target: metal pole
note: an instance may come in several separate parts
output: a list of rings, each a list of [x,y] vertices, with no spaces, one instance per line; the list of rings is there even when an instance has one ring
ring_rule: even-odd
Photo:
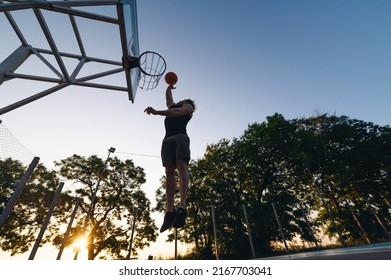
[[[127,258],[127,260],[130,260],[131,256],[132,247],[133,241],[134,232],[135,228],[135,224],[137,216],[137,208],[134,208],[134,212],[132,224],[132,228],[130,242]]]
[[[215,208],[212,204],[211,206],[212,219],[214,234],[215,247],[216,255],[216,259],[219,260],[219,253],[218,249],[217,234],[216,228],[215,215]]]
[[[1,213],[0,218],[0,228],[1,228],[11,211],[16,201],[20,195],[24,188],[27,182],[38,163],[39,161],[39,157],[34,157],[28,168],[17,185],[12,196],[11,197],[8,201],[7,204]]]
[[[370,209],[370,210],[375,217],[377,221],[380,225],[386,234],[389,240],[390,238],[391,240],[391,237],[388,231],[385,227],[383,223],[377,214],[374,210],[373,208],[365,196],[364,197],[364,198]]]
[[[176,227],[175,229],[175,240],[174,245],[175,243],[174,254],[174,259],[176,260],[178,259],[177,252],[177,243],[178,231]]]
[[[60,195],[64,184],[65,183],[61,182],[56,192],[53,200],[52,201],[51,205],[47,214],[44,221],[40,231],[34,245],[29,257],[29,260],[33,260],[38,249],[40,243],[43,237],[43,236],[48,224],[51,217],[54,209],[56,205]]]
[[[53,87],[37,94],[26,98],[20,101],[19,101],[7,106],[0,109],[0,115],[2,115],[20,107],[44,97],[61,89],[66,87],[66,86],[70,85],[69,83],[65,83]]]
[[[101,179],[101,177],[99,177],[95,190],[93,194],[90,206],[89,212],[87,216],[87,221],[86,221],[87,223],[90,215],[95,202],[96,196],[100,185]],[[107,158],[105,162],[105,170],[107,167],[107,163],[111,153],[113,153],[115,150],[115,148],[110,148],[109,151]]]
[[[385,198],[383,199],[388,206],[391,207],[391,205],[387,199]],[[0,122],[1,124],[1,120]]]
[[[248,220],[246,209],[245,205],[243,203],[242,207],[243,207],[244,216],[247,228],[249,239],[251,249],[253,258],[255,259],[256,257],[254,248],[253,243],[251,232],[250,226]]]
[[[301,202],[300,200],[299,202],[299,206],[300,204],[301,211],[305,220],[307,227],[311,235],[311,237],[312,237],[317,248],[319,249],[318,243],[316,238],[309,221],[308,220],[307,215]]]
[[[84,230],[84,232],[86,228],[89,220],[92,213],[90,212],[92,212],[96,197],[100,183],[101,179],[101,177],[99,177],[96,187],[92,196],[91,202],[88,210],[87,215],[84,222],[84,227],[83,225]],[[105,162],[105,170],[107,167],[107,163],[110,156],[110,154],[115,152],[115,148],[111,147],[108,151],[109,151],[107,158]],[[80,249],[81,248],[77,248],[74,256],[74,260],[77,260]]]
[[[314,185],[315,187],[322,202],[322,203],[326,210],[333,224],[339,235],[341,242],[342,243],[345,248],[346,246],[343,235],[342,234],[334,219],[334,218],[331,213],[320,191],[320,190],[317,185],[317,183],[315,180]]]
[[[285,239],[285,235],[284,235],[282,227],[280,223],[278,215],[276,209],[274,202],[272,202],[272,206],[275,217],[280,231],[281,237],[282,237],[286,252],[289,253],[289,250]]]
[[[368,244],[371,244],[371,242],[368,236],[360,222],[357,217],[353,210],[349,204],[349,203],[350,202],[346,201],[347,206],[352,215],[354,219],[358,225]]]
[[[63,241],[57,256],[57,260],[60,260],[62,255],[63,249],[64,251],[66,241],[69,235],[71,227],[72,227],[73,221],[80,203],[81,201],[81,197],[77,198],[73,212],[72,212],[70,220],[65,234],[64,235]]]

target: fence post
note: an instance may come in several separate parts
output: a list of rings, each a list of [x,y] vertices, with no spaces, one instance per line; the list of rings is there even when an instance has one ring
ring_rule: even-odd
[[[47,214],[44,221],[40,231],[34,245],[29,257],[29,260],[33,260],[38,249],[40,243],[43,237],[43,236],[48,224],[58,200],[64,184],[65,183],[61,182],[59,187],[55,193],[55,195],[52,201],[51,205]]]
[[[377,221],[382,228],[386,235],[387,235],[388,239],[391,239],[391,236],[386,228],[380,218],[374,210],[372,206],[365,196],[364,197],[364,198],[370,209],[370,210],[375,217]]]
[[[282,227],[278,216],[274,202],[272,202],[272,206],[275,217],[280,231],[281,237],[282,237],[286,252],[289,254],[289,250],[286,242],[285,235],[284,235]]]
[[[367,234],[358,218],[351,207],[348,201],[346,201],[346,204],[355,221],[358,225],[368,244],[369,244],[370,246],[371,242]]]
[[[246,209],[245,205],[243,203],[242,207],[243,207],[244,216],[246,224],[249,237],[249,240],[252,253],[253,258],[255,259],[256,257],[254,248],[253,243],[251,232],[251,230],[248,220]]]
[[[15,203],[18,198],[23,190],[27,182],[38,163],[39,161],[39,157],[34,157],[28,168],[17,185],[12,196],[11,197],[8,201],[0,216],[0,228],[2,227],[5,222]]]
[[[316,239],[315,235],[309,221],[307,217],[307,214],[300,200],[299,202],[300,208],[306,223],[308,229],[311,235],[311,237],[312,237],[317,248],[319,249],[318,243]]]
[[[59,251],[57,256],[57,260],[60,260],[62,255],[62,253],[64,249],[66,241],[69,235],[70,230],[72,226],[74,218],[76,214],[78,208],[81,201],[81,197],[77,198],[73,211],[71,215],[70,221],[69,221],[67,229],[63,239],[62,244]]]
[[[178,246],[177,242],[178,236],[178,230],[179,229],[175,228],[175,235],[174,250],[174,259],[177,260],[178,258],[178,254],[177,256],[178,250]]]
[[[346,246],[346,244],[343,236],[342,233],[339,228],[335,221],[335,220],[324,199],[318,186],[316,181],[315,180],[314,185],[315,187],[321,200],[323,205],[325,208],[333,224],[339,235],[341,242],[342,243],[345,248]]]
[[[212,220],[212,221],[214,233],[215,248],[216,254],[216,259],[219,260],[218,244],[217,239],[217,234],[215,218],[215,208],[212,204],[211,206]]]
[[[85,219],[83,228],[85,232],[90,218],[92,214],[95,203],[95,201],[99,187],[101,181],[101,177],[99,177],[97,182],[96,185],[94,192],[93,192],[90,205],[87,211],[87,214]],[[108,155],[104,164],[104,172],[107,168],[107,164],[111,153],[114,153],[116,149],[112,147],[108,149]],[[77,248],[74,256],[74,260],[77,260],[80,249],[81,248]]]
[[[128,253],[127,258],[127,260],[130,260],[131,258],[131,254],[133,242],[134,231],[135,229],[135,224],[137,216],[137,210],[138,212],[137,208],[134,208],[133,211],[134,211],[133,215],[132,228],[130,241]]]

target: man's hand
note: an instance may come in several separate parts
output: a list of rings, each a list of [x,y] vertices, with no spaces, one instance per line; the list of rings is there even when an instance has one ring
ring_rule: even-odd
[[[156,115],[157,113],[157,112],[154,108],[150,107],[148,107],[143,111],[149,115],[151,114]]]

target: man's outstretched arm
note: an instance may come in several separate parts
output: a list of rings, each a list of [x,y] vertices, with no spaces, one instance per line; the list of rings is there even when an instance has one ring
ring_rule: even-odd
[[[174,103],[172,95],[172,89],[175,87],[171,86],[168,86],[166,90],[166,102],[167,108],[170,108]]]
[[[188,115],[194,112],[194,111],[193,107],[189,104],[184,104],[182,107],[178,108],[173,108],[165,110],[155,110],[154,108],[150,107],[147,108],[143,111],[146,112],[148,114],[159,115],[169,117],[175,117],[184,115]]]

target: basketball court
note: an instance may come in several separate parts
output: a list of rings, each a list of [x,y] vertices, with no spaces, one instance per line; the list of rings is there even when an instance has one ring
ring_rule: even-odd
[[[259,260],[326,260],[391,260],[391,242],[387,242],[383,243],[369,245],[348,247],[332,249],[325,249],[309,252],[289,254],[275,257],[266,258],[262,258]]]

